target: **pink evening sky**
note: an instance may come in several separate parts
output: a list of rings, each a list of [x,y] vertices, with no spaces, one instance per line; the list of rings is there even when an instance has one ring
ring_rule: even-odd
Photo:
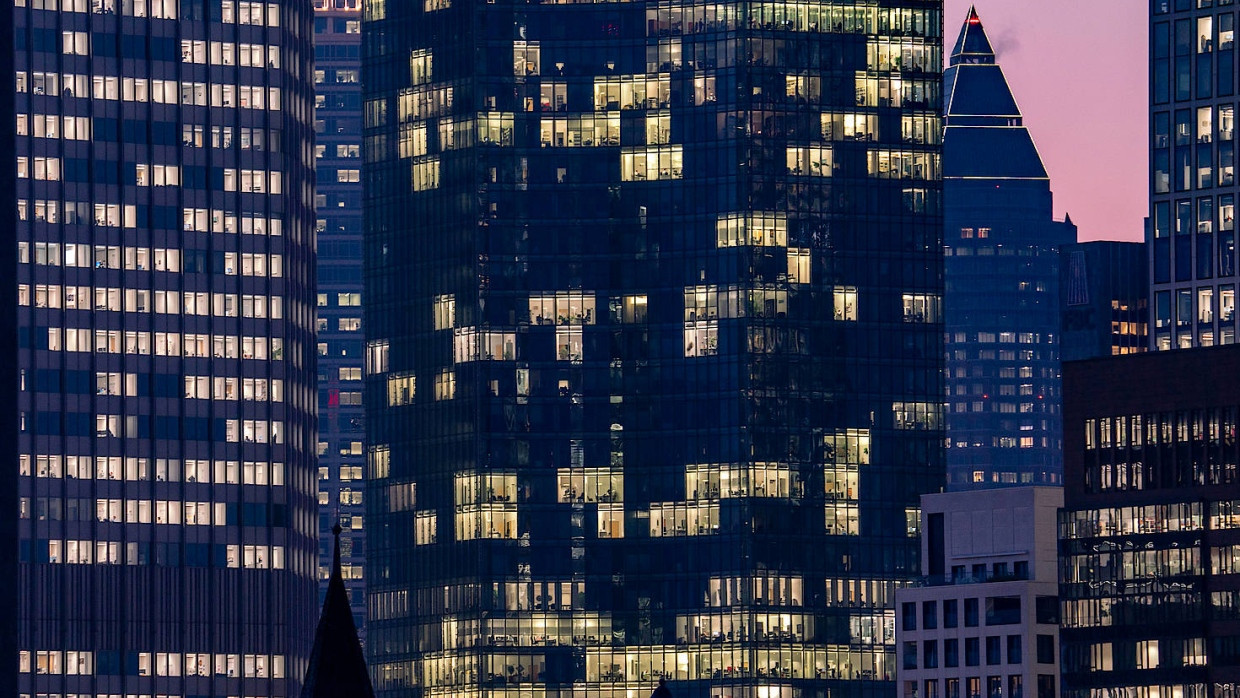
[[[944,34],[948,53],[956,41],[971,4],[975,5],[1051,178],[1056,219],[1068,212],[1078,227],[1080,240],[1141,240],[1148,203],[1147,144],[1148,85],[1148,3],[1136,0],[945,0]]]

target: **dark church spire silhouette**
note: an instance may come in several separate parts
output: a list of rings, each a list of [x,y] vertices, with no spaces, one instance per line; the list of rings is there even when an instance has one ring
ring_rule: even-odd
[[[341,572],[340,540],[341,528],[338,523],[332,528],[335,539],[332,570],[303,688],[302,698],[373,698],[373,691],[349,603],[348,595]]]

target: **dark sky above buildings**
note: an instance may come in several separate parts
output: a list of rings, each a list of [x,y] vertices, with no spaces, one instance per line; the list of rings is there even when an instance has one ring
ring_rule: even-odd
[[[946,0],[945,29],[947,46],[953,45],[971,4],[975,5],[1052,179],[1057,219],[1068,211],[1079,227],[1080,239],[1141,240],[1148,206],[1147,141],[1148,87],[1147,45],[1148,3],[1135,0]]]

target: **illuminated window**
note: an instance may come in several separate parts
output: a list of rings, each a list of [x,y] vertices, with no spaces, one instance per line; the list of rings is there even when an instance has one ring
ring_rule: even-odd
[[[794,175],[805,175],[823,177],[831,177],[834,170],[834,160],[832,148],[825,146],[801,146],[799,147],[788,147],[786,151],[786,168],[788,173]]]
[[[514,114],[510,112],[479,112],[476,119],[477,137],[476,143],[503,146],[512,146],[514,142]]]
[[[623,505],[611,505],[603,504],[598,507],[598,529],[597,534],[599,538],[622,538],[624,534],[624,510]]]
[[[789,248],[787,254],[788,278],[789,283],[795,283],[806,284],[811,283],[811,251],[807,248]]]
[[[387,384],[388,406],[395,406],[409,405],[413,403],[416,390],[416,377],[409,373],[398,373],[388,377]]]
[[[714,535],[720,533],[719,514],[719,504],[715,502],[707,503],[687,503],[665,502],[666,503],[651,503],[649,524],[651,537]]]
[[[838,321],[858,321],[858,293],[856,287],[835,287],[833,291],[833,318]]]
[[[892,408],[894,419],[894,427],[898,429],[940,429],[942,405],[938,403],[918,402],[894,402]]]
[[[623,501],[624,481],[623,471],[606,468],[562,468],[557,471],[557,489],[559,497],[558,501],[566,503],[591,502],[615,503]]]
[[[453,370],[449,369],[442,369],[436,374],[434,388],[434,400],[449,400],[454,398],[455,394],[455,374]]]
[[[941,297],[933,294],[918,294],[904,293],[902,297],[904,322],[913,322],[936,323],[941,319]]]
[[[454,332],[454,362],[459,363],[482,360],[516,360],[516,333],[478,330],[471,328],[456,328]]]
[[[515,539],[517,534],[516,477],[515,473],[486,473],[482,474],[458,474],[454,480],[456,508],[455,523],[455,539],[459,541],[481,538],[498,538]]]
[[[713,356],[718,354],[718,322],[714,320],[690,322],[685,324],[684,335],[684,356],[691,357]]]
[[[434,315],[434,328],[438,330],[451,328],[455,326],[455,298],[454,294],[436,295],[433,301]]]
[[[583,332],[580,326],[561,326],[556,328],[556,355],[558,360],[565,361],[581,361],[583,357]]]
[[[427,158],[414,162],[412,166],[412,185],[413,191],[423,191],[438,188],[439,182],[439,158],[436,156]]]
[[[518,76],[537,76],[540,72],[540,46],[538,42],[515,41],[513,51],[514,74]]]
[[[437,543],[437,513],[433,511],[420,511],[415,514],[414,525],[414,545],[425,545]]]
[[[890,179],[922,179],[931,180],[938,179],[940,161],[937,153],[914,151],[880,150],[870,150],[868,158],[868,172],[871,177]]]
[[[835,502],[825,505],[825,527],[827,535],[859,535],[859,509],[857,503],[843,502]]]
[[[782,247],[787,245],[787,219],[784,213],[755,213],[742,214],[727,214],[719,216],[716,223],[717,246],[722,248],[747,245],[762,246],[777,246]]]
[[[683,175],[683,148],[678,144],[668,146],[652,146],[641,148],[623,148],[621,152],[621,181],[649,181],[673,179],[681,179]]]
[[[365,361],[365,367],[367,375],[373,375],[386,372],[389,364],[390,344],[388,340],[373,340],[367,343]]]
[[[643,295],[627,295],[619,299],[613,299],[611,303],[612,321],[619,323],[637,323],[646,322],[647,318],[648,305],[647,296]]]
[[[531,295],[529,299],[529,318],[531,323],[538,324],[575,325],[596,324],[596,300],[593,293],[584,292],[559,292],[554,294]]]
[[[585,114],[569,117],[545,117],[540,120],[540,144],[544,147],[582,147],[615,146],[620,144],[620,122],[618,113],[601,112],[594,114]]]

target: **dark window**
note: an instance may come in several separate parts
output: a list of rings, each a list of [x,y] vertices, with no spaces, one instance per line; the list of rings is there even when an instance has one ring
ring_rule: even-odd
[[[979,623],[979,602],[977,598],[973,598],[964,600],[965,612],[965,627],[977,627]]]
[[[959,666],[959,644],[957,639],[944,639],[944,666],[948,668],[953,668]]]
[[[991,676],[987,678],[987,694],[988,698],[1003,698],[1002,693],[1002,688],[1003,682],[1001,676]]]
[[[1218,65],[1218,95],[1223,96],[1234,94],[1234,71],[1233,44],[1221,44]],[[1232,31],[1234,23],[1234,17],[1230,12],[1220,16],[1220,31]]]
[[[1054,664],[1055,660],[1055,635],[1039,634],[1036,639],[1036,644],[1037,662],[1041,664]],[[1041,687],[1039,684],[1039,695],[1041,695]]]
[[[1203,53],[1198,55],[1197,60],[1197,75],[1196,98],[1208,98],[1212,96],[1212,91],[1214,79],[1212,74],[1213,62],[1213,57],[1211,53]]]
[[[1175,58],[1175,101],[1187,101],[1190,97],[1191,86],[1190,79],[1190,59],[1186,56],[1180,56]]]
[[[944,600],[943,605],[943,628],[954,628],[958,626],[958,601],[954,599],[949,600]]]
[[[902,612],[902,629],[906,631],[917,630],[916,607],[916,603],[912,602],[907,602],[902,604],[901,608]]]
[[[933,640],[923,642],[923,662],[922,667],[926,669],[931,669],[938,668],[938,646],[937,641]]]
[[[986,642],[986,664],[992,666],[1002,664],[1002,638],[998,636],[989,636],[985,638]]]
[[[937,618],[937,601],[925,601],[922,605],[922,617],[923,629],[928,630],[936,629],[938,627]]]
[[[980,663],[980,642],[979,638],[965,638],[965,652],[966,656],[965,661],[966,666],[978,666]]]
[[[944,543],[944,515],[940,513],[932,513],[927,517],[928,525],[927,537],[928,571],[931,577],[941,577],[944,573],[945,548]]]
[[[1058,598],[1054,596],[1037,596],[1035,602],[1035,619],[1038,624],[1045,624],[1058,625],[1059,621],[1059,605]]]
[[[1169,80],[1170,62],[1168,58],[1159,58],[1154,60],[1154,65],[1153,74],[1154,78],[1153,95],[1153,101],[1157,104],[1164,104],[1168,102],[1170,98]]]
[[[1029,563],[1026,561],[1018,561],[1014,563],[1014,574],[1017,579],[1029,579]]]
[[[1213,274],[1214,264],[1213,256],[1214,244],[1213,235],[1209,234],[1199,234],[1196,236],[1197,244],[1197,270],[1195,279],[1207,279],[1212,278]]]
[[[1004,597],[987,597],[986,602],[986,626],[1017,624],[1021,623],[1021,599],[1017,596],[1006,596]]]
[[[1009,675],[1008,680],[1008,698],[1023,698],[1023,677],[1018,674],[1014,675]]]
[[[1170,239],[1166,238],[1162,238],[1154,240],[1154,278],[1155,282],[1170,282],[1171,274],[1170,249]]]
[[[1007,638],[1007,663],[1012,664],[1020,664],[1022,661],[1022,637],[1019,635],[1009,635]]]
[[[902,667],[906,670],[915,670],[917,667],[917,642],[907,641],[903,643]]]
[[[1049,675],[1039,674],[1037,677],[1037,698],[1056,698],[1056,679],[1054,675]]]
[[[1176,238],[1174,251],[1176,280],[1181,281],[1191,280],[1193,267],[1192,262],[1192,239],[1187,236],[1181,236]]]

